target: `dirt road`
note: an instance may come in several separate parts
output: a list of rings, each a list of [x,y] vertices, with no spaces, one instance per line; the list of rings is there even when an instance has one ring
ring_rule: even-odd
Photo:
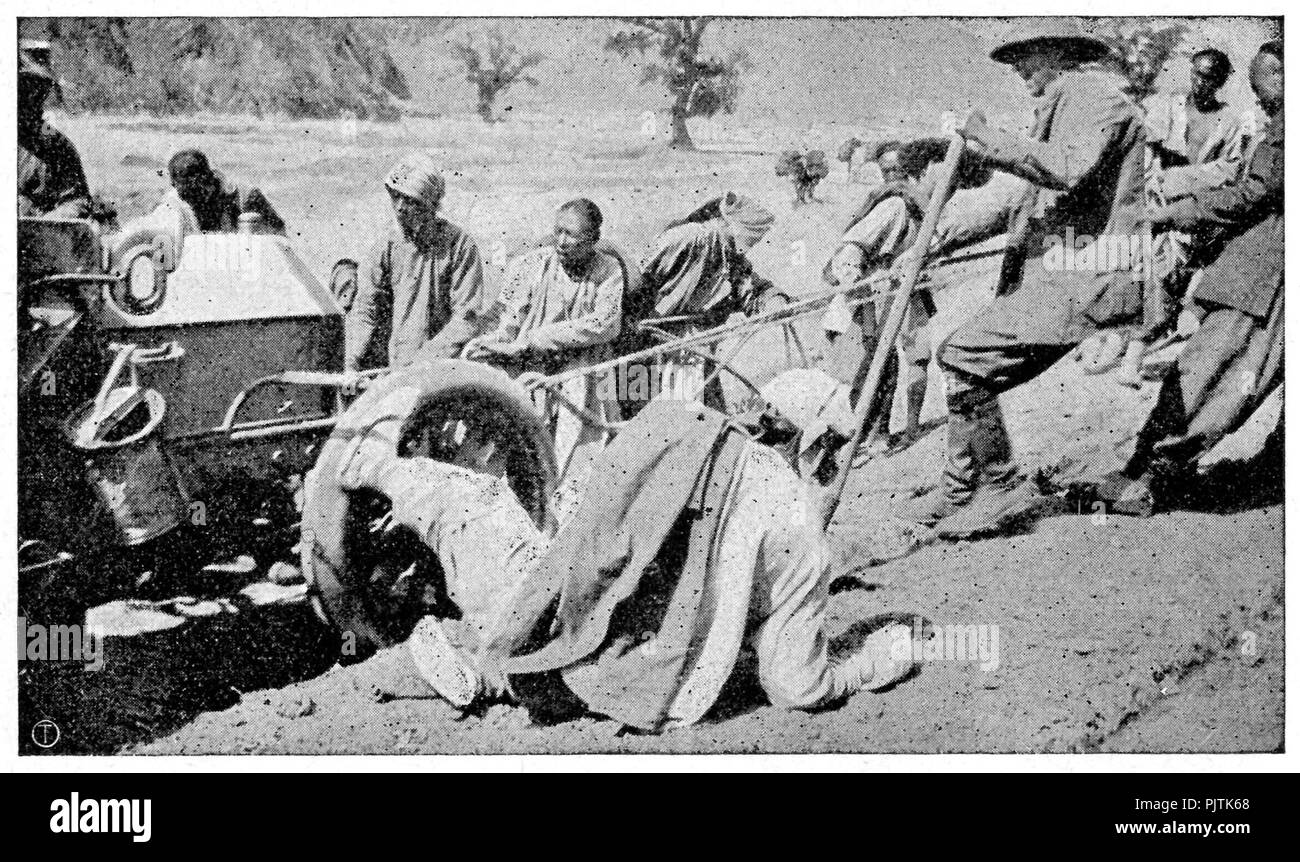
[[[653,736],[622,735],[611,722],[582,717],[552,726],[534,725],[524,711],[501,706],[463,720],[422,686],[399,647],[351,667],[334,666],[334,639],[303,606],[198,622],[171,632],[109,641],[104,670],[89,674],[77,667],[37,666],[24,677],[25,716],[53,717],[64,733],[63,751],[157,754],[266,753],[481,753],[674,752],[1273,751],[1282,744],[1282,506],[1276,502],[1229,513],[1181,512],[1142,521],[1114,518],[1100,525],[1088,514],[1042,520],[1032,533],[965,544],[932,546],[907,559],[865,570],[871,589],[855,585],[833,596],[833,627],[838,632],[882,610],[921,612],[940,632],[957,630],[960,645],[970,627],[989,626],[977,649],[931,656],[918,675],[884,695],[859,694],[839,709],[811,715],[767,707],[751,678],[738,677],[711,719],[696,727]],[[852,529],[840,529],[836,537],[846,561],[856,560]]]

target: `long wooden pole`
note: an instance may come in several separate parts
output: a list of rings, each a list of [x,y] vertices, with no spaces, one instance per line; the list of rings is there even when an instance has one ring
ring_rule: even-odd
[[[855,409],[855,427],[853,437],[840,451],[840,464],[835,484],[824,500],[821,509],[823,528],[829,525],[842,497],[852,465],[854,455],[874,420],[876,412],[873,408],[888,359],[895,345],[912,292],[924,266],[925,255],[936,229],[940,215],[953,189],[959,163],[965,148],[965,140],[954,132],[951,138],[915,242],[911,247],[919,252],[906,257],[907,267],[902,274],[900,286],[893,296],[889,313],[870,361],[868,372]]]

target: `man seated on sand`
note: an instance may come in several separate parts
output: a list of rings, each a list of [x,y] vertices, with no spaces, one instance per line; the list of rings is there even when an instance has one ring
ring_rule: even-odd
[[[394,222],[386,228],[360,266],[358,283],[346,321],[345,370],[352,372],[381,367],[402,367],[423,358],[450,358],[459,356],[469,341],[491,327],[492,301],[484,285],[482,260],[475,240],[465,231],[440,215],[446,184],[438,164],[429,154],[417,150],[402,158],[384,178]]]
[[[697,403],[657,401],[647,406],[598,457],[591,482],[602,493],[589,495],[549,543],[511,494],[493,452],[477,445],[479,431],[467,433],[470,453],[458,464],[393,456],[395,417],[381,417],[360,434],[341,471],[345,488],[378,490],[394,501],[393,519],[415,530],[440,557],[454,601],[467,584],[478,584],[463,613],[473,630],[454,645],[449,627],[432,616],[419,621],[408,643],[416,667],[437,693],[458,708],[506,699],[530,704],[577,698],[585,709],[647,732],[695,723],[710,710],[748,643],[757,653],[757,678],[773,705],[809,710],[837,704],[860,689],[879,691],[913,672],[910,628],[894,621],[864,636],[859,625],[832,644],[827,631],[831,555],[817,510],[817,486],[802,481],[776,451],[757,442],[734,421]]]

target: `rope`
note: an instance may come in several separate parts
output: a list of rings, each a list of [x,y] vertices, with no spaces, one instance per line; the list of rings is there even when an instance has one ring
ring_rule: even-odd
[[[568,398],[558,386],[547,386],[546,398],[554,398],[558,404],[576,415],[586,423],[597,427],[607,432],[616,433],[622,429],[627,423],[623,421],[610,422]],[[536,372],[525,372],[515,379],[528,391],[544,386],[542,375]]]
[[[674,353],[690,353],[717,366],[704,382],[706,388],[726,369],[750,389],[759,391],[755,384],[728,366],[760,328],[773,323],[782,323],[787,345],[793,341],[805,366],[808,361],[806,349],[793,325],[794,321],[820,313],[837,295],[843,295],[850,309],[872,302],[891,300],[901,294],[911,297],[912,289],[899,289],[897,273],[882,270],[848,286],[838,286],[812,294],[778,309],[750,316],[740,321],[725,324],[693,334],[676,338],[653,324],[690,322],[691,316],[660,318],[638,324],[642,331],[667,340],[658,345],[586,367],[572,369],[548,376],[528,371],[515,379],[528,392],[542,388],[561,405],[590,424],[609,431],[620,430],[626,422],[610,423],[563,395],[558,388],[569,380],[604,373],[633,363],[654,359]],[[698,348],[714,345],[732,336],[741,337],[725,359],[720,361]],[[929,265],[942,267],[949,261],[940,260]],[[974,260],[987,254],[983,253],[969,256]]]
[[[895,276],[890,272],[876,273],[855,284],[819,292],[779,309],[751,316],[743,320],[722,325],[584,368],[578,368],[541,378],[533,384],[549,386],[582,376],[601,373],[632,363],[652,359],[687,348],[711,345],[734,335],[754,331],[771,323],[788,323],[820,312],[838,294],[853,297],[857,304],[879,297],[891,297],[895,291],[875,289],[875,285],[891,282]]]
[[[739,338],[736,344],[726,358],[720,361],[716,360],[708,360],[715,364],[715,368],[704,381],[701,387],[701,398],[708,388],[721,374],[723,370],[730,370],[730,364],[757,331],[751,331]],[[736,374],[739,379],[750,388],[757,391],[753,384],[740,375]]]

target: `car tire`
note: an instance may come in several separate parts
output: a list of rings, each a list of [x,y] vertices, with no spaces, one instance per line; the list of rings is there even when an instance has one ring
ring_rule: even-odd
[[[552,439],[525,390],[500,371],[479,363],[460,360],[432,360],[377,378],[341,417],[305,482],[300,555],[314,605],[321,616],[343,634],[341,662],[360,661],[376,650],[404,641],[419,618],[429,611],[428,592],[394,600],[377,571],[410,562],[421,584],[436,594],[442,579],[434,553],[407,531],[405,536],[389,536],[384,547],[377,547],[373,529],[368,529],[391,503],[377,494],[343,490],[339,475],[354,435],[370,427],[398,442],[395,454],[407,456],[422,432],[458,416],[472,416],[498,430],[494,440],[506,452],[507,476],[516,495],[541,531],[552,531],[551,497],[557,479]],[[400,422],[400,432],[385,425],[385,421]]]

